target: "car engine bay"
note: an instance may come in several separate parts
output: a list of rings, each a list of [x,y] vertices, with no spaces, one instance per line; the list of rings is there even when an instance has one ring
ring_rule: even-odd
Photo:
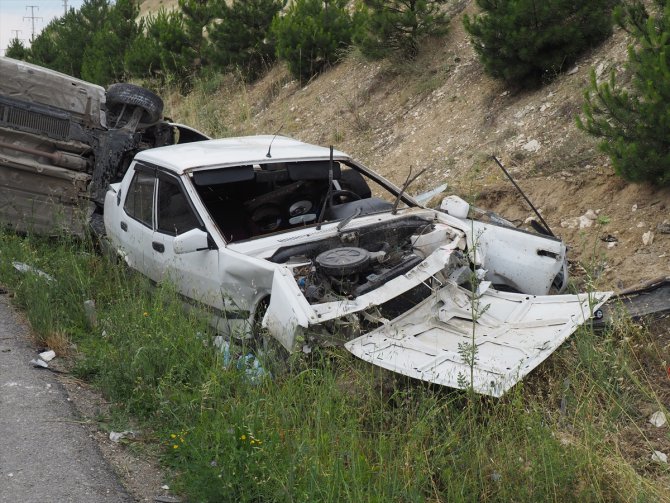
[[[323,240],[280,248],[269,260],[273,262],[282,263],[290,268],[300,289],[307,300],[312,304],[355,298],[370,292],[419,265],[427,256],[439,246],[462,237],[459,232],[443,224],[438,224],[425,218],[410,216],[395,220],[357,228],[341,232],[337,236]],[[468,261],[464,253],[457,252],[457,267],[469,271]],[[455,262],[450,269],[456,268]]]

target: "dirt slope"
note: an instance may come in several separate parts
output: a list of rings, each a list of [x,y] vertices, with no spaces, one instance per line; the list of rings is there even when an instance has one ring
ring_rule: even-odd
[[[345,150],[397,183],[403,182],[411,165],[414,170],[428,169],[410,190],[417,194],[447,181],[452,192],[522,223],[532,213],[489,156],[495,153],[508,168],[554,230],[570,244],[574,276],[583,278],[587,270],[599,288],[624,288],[661,275],[670,275],[670,234],[660,233],[656,227],[669,217],[670,191],[643,185],[627,185],[613,175],[608,160],[597,151],[596,142],[577,129],[574,117],[580,112],[591,69],[605,79],[611,70],[623,71],[628,40],[621,30],[550,84],[535,92],[512,90],[485,75],[465,34],[461,22],[463,13],[476,12],[474,2],[460,0],[451,5],[453,18],[448,36],[431,40],[416,62],[367,62],[353,50],[344,62],[305,85],[291,79],[284,66],[278,65],[253,86],[243,86],[228,78],[219,87],[184,98],[175,93],[168,99],[167,108],[174,118],[219,136],[281,132],[285,135]],[[570,228],[571,220],[582,215],[590,209],[599,215],[589,228]],[[643,233],[653,231],[653,241],[643,245]],[[608,235],[617,242],[613,245],[599,239]]]

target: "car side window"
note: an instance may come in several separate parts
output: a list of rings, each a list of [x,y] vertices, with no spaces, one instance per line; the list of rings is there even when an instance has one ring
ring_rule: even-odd
[[[158,213],[157,218],[158,224],[158,231],[175,236],[200,226],[199,222],[190,205],[189,202],[178,181],[171,179],[159,177],[158,190]]]
[[[124,210],[128,215],[149,227],[152,227],[152,211],[155,174],[137,171],[136,172],[130,184],[124,206]]]

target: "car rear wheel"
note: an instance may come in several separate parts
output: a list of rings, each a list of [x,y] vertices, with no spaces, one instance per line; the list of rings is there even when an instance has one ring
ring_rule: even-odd
[[[140,120],[141,124],[152,124],[161,119],[164,105],[162,99],[157,95],[151,91],[142,87],[127,83],[117,83],[109,86],[106,93],[107,106],[109,111],[116,117],[112,119],[117,121],[124,112],[124,107],[138,107],[142,109],[143,113]]]

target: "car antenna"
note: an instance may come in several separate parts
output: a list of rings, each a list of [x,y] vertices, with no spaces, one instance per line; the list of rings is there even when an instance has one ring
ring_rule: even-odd
[[[271,158],[271,148],[274,141],[277,136],[282,129],[284,125],[283,123],[282,123],[279,128],[274,135],[271,141],[267,151],[266,156],[267,158]]]
[[[400,201],[403,195],[411,183],[412,183],[425,172],[427,168],[425,168],[412,177],[412,166],[410,165],[408,174],[406,179],[393,204],[391,213],[394,215],[397,213],[397,209]]]
[[[330,148],[329,161],[329,172],[328,170],[329,180],[328,189],[322,207],[317,223],[316,229],[317,231],[321,229],[322,222],[325,215],[326,206],[331,196],[332,187],[333,183],[333,147],[331,144]]]
[[[492,154],[491,158],[495,161],[517,190],[522,196],[532,209],[544,227],[544,229],[550,236],[555,237],[555,235],[552,231],[539,212],[531,202],[522,190],[514,180],[510,174],[496,156]]]

